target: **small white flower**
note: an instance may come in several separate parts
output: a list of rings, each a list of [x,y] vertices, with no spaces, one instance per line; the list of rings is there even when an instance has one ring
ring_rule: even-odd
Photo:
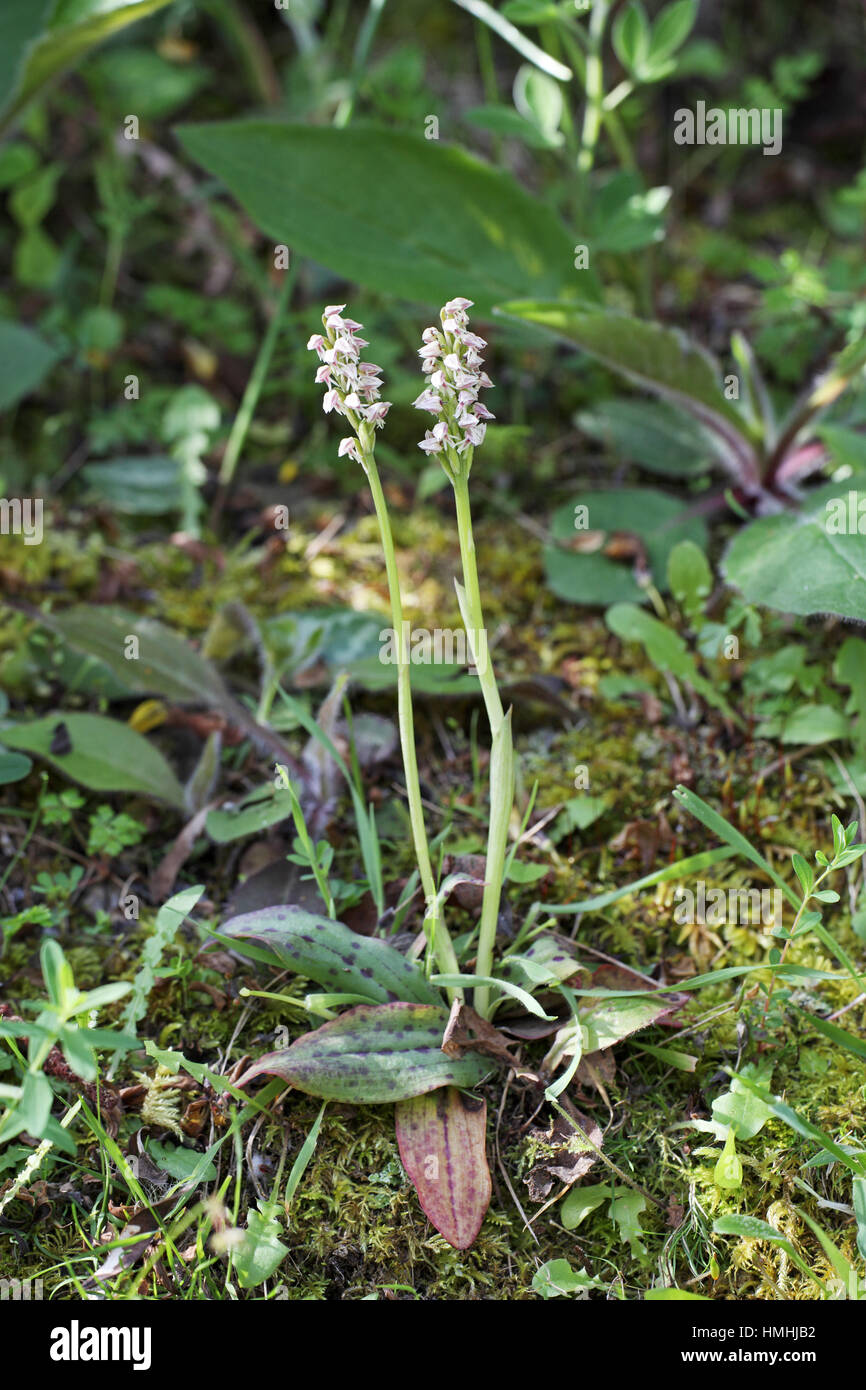
[[[338,450],[338,457],[349,456],[359,463],[362,462],[358,441],[354,436],[343,439],[340,443]]]
[[[325,413],[330,413],[336,409],[339,413],[341,401],[339,392],[332,388],[326,392],[323,401],[323,409]]]

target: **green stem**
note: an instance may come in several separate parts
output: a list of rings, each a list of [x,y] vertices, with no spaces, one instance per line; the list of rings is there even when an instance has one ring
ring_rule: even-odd
[[[585,80],[586,102],[578,163],[578,170],[581,175],[586,175],[592,170],[598,138],[603,117],[604,79],[601,51],[603,35],[610,8],[610,0],[595,0],[588,30],[589,50],[586,59],[586,76]]]
[[[258,354],[230,432],[219,473],[219,486],[224,490],[230,486],[267,376],[276,343],[297,277],[297,261],[292,259],[283,279],[275,309],[260,346]]]
[[[345,127],[352,117],[374,37],[387,0],[369,0],[369,7],[360,28],[355,50],[350,78],[350,91],[348,96],[340,105],[334,117],[334,126]]]
[[[482,908],[476,964],[476,975],[491,976],[514,787],[513,748],[510,711],[504,714],[493,668],[489,659],[478,576],[468,488],[470,458],[462,469],[449,472],[454,490],[464,587],[458,594],[464,623],[472,650],[491,731],[490,815]],[[483,1018],[489,1014],[489,987],[480,984],[475,990],[474,1007]]]
[[[379,528],[389,591],[393,627],[398,653],[398,721],[413,842],[426,904],[424,928],[441,972],[445,974],[461,972],[447,928],[441,916],[424,822],[415,744],[408,645],[404,640],[402,600],[394,545],[386,503],[372,449],[363,451],[363,466],[368,478]],[[462,991],[448,990],[452,999]]]

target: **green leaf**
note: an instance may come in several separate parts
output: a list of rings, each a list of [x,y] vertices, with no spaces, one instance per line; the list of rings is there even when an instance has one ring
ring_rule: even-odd
[[[486,1105],[483,1100],[465,1096],[452,1085],[399,1102],[395,1109],[395,1125],[401,1161],[415,1188],[423,1210],[437,1231],[457,1250],[468,1249],[476,1239],[489,1204],[492,1187],[486,1153]]]
[[[551,144],[561,143],[563,138],[558,131],[564,108],[564,100],[561,85],[547,75],[530,66],[524,66],[518,71],[514,84],[514,98],[517,109],[526,119],[536,124]]]
[[[584,1048],[587,1053],[607,1049],[632,1034],[653,1024],[674,1007],[670,1000],[632,997],[592,1000],[579,1014],[584,1033]]]
[[[746,1076],[745,1069],[738,1076],[746,1089],[751,1091],[763,1101],[776,1117],[789,1126],[794,1132],[819,1144],[837,1161],[841,1163],[851,1171],[855,1177],[864,1177],[864,1160],[862,1156],[853,1156],[841,1145],[837,1143],[820,1128],[804,1118],[794,1109]]]
[[[0,107],[3,111],[0,132],[6,129],[30,99],[54,77],[74,66],[88,51],[131,23],[156,12],[167,4],[169,0],[58,0],[52,5],[35,0],[5,0],[0,28],[0,50],[7,53],[0,67]]]
[[[834,664],[834,676],[839,683],[851,688],[850,706],[857,720],[852,736],[852,741],[860,751],[866,752],[866,641],[857,637],[849,637],[842,644],[836,656]]]
[[[205,827],[210,838],[220,844],[229,843],[251,834],[259,834],[264,830],[287,819],[291,814],[291,802],[284,788],[278,788],[271,782],[252,790],[234,808],[211,811],[206,818]]]
[[[698,0],[674,0],[657,17],[652,28],[650,54],[653,62],[669,59],[682,45],[694,26],[698,11]]]
[[[180,471],[178,461],[167,456],[156,455],[147,457],[123,457],[104,462],[88,464],[83,471],[84,478],[99,498],[110,504],[114,510],[131,515],[160,515],[179,509],[182,501]]]
[[[733,1214],[716,1219],[712,1227],[715,1234],[732,1235],[747,1239],[766,1240],[782,1249],[801,1271],[805,1273],[816,1282],[820,1283],[801,1258],[790,1240],[767,1222],[759,1218],[747,1215]]]
[[[706,472],[713,453],[701,427],[689,417],[665,402],[619,397],[594,405],[590,410],[579,413],[575,422],[580,430],[603,443],[617,462],[635,462],[655,474],[684,477]]]
[[[855,1177],[852,1184],[852,1193],[854,1210],[857,1227],[857,1234],[856,1241],[858,1251],[862,1258],[866,1259],[866,1177]]]
[[[486,314],[498,302],[541,286],[558,287],[574,283],[572,239],[551,209],[525,192],[509,174],[491,167],[459,149],[393,129],[356,125],[346,128],[285,125],[260,120],[182,126],[177,133],[188,153],[225,184],[264,233],[362,286],[438,306],[453,296],[456,286]]]
[[[565,1196],[560,1207],[560,1219],[566,1230],[575,1230],[585,1218],[611,1197],[611,1184],[607,1183],[595,1185],[575,1185]]]
[[[692,624],[702,617],[706,601],[712,591],[712,572],[704,552],[691,541],[682,541],[669,553],[667,570],[669,587],[682,611]]]
[[[359,936],[341,923],[308,912],[297,906],[274,906],[242,914],[231,919],[221,928],[220,936],[242,941],[257,942],[271,952],[276,963],[316,982],[329,991],[355,993],[374,1002],[384,1003],[395,1000],[441,1005],[442,995],[424,976],[419,969],[394,948],[378,938]]]
[[[148,1153],[163,1170],[178,1181],[186,1182],[195,1177],[197,1183],[216,1180],[217,1171],[213,1162],[209,1161],[202,1165],[203,1154],[194,1149],[156,1140],[152,1140],[148,1145]]]
[[[645,63],[650,51],[650,26],[645,12],[638,0],[630,0],[629,4],[620,12],[613,26],[612,39],[614,49],[623,66],[629,71],[639,74]]]
[[[567,1259],[554,1259],[547,1262],[536,1271],[532,1281],[532,1290],[542,1298],[547,1299],[574,1293],[579,1291],[602,1287],[599,1280],[586,1274],[584,1270],[573,1270]]]
[[[12,753],[0,748],[0,785],[7,785],[21,780],[28,775],[32,767],[32,761],[27,757],[18,753]]]
[[[679,540],[690,539],[701,546],[706,540],[705,527],[699,519],[688,515],[681,502],[649,489],[623,488],[609,492],[587,492],[555,511],[551,519],[551,532],[554,539],[563,544],[546,546],[543,555],[548,586],[561,598],[584,604],[608,604],[618,601],[646,602],[646,594],[634,578],[631,564],[615,560],[602,553],[603,538],[599,537],[599,548],[587,553],[569,549],[567,543],[580,543],[582,536],[599,531],[605,538],[622,531],[635,534],[645,549],[655,585],[662,590],[665,586],[668,555]],[[586,526],[576,530],[575,521],[587,520]],[[586,513],[576,511],[585,506]]]
[[[282,1233],[282,1228],[273,1213],[267,1209],[263,1211],[251,1209],[248,1216],[247,1226],[242,1244],[234,1253],[234,1263],[238,1276],[238,1283],[241,1288],[247,1289],[256,1287],[272,1276],[289,1252],[287,1247],[279,1238]]]
[[[742,1068],[740,1076],[734,1078],[730,1088],[713,1102],[712,1113],[718,1136],[723,1137],[727,1131],[735,1138],[744,1141],[754,1138],[773,1115],[773,1108],[743,1084],[742,1078],[754,1080],[759,1086],[768,1087],[771,1083],[773,1064],[769,1062],[764,1064],[748,1064]]]
[[[813,1028],[836,1044],[866,1062],[866,1040],[862,1039],[829,1021],[813,1014],[795,1005],[798,1010]]]
[[[85,68],[85,79],[97,95],[100,109],[107,108],[112,119],[121,120],[127,113],[134,112],[141,121],[163,119],[171,115],[211,80],[208,70],[200,64],[186,62],[181,64],[167,60],[150,48],[131,45],[127,47],[112,46],[110,50],[92,59]]]
[[[654,666],[662,672],[668,671],[674,676],[687,682],[707,703],[720,709],[735,722],[740,722],[715,684],[701,674],[694,657],[679,634],[660,620],[633,604],[619,603],[609,608],[605,619],[609,629],[624,640],[641,642]]]
[[[375,1006],[359,1006],[297,1040],[289,1049],[265,1055],[244,1074],[243,1082],[263,1073],[275,1075],[302,1091],[330,1100],[364,1104],[396,1102],[447,1086],[472,1087],[490,1070],[490,1063],[476,1053],[468,1052],[460,1059],[451,1059],[440,1049],[449,1014],[445,1008],[401,1002]]]
[[[513,108],[505,105],[485,104],[470,109],[465,114],[465,119],[475,126],[509,138],[517,138],[531,148],[549,149],[557,146],[559,142],[546,133],[533,121],[528,119]],[[437,476],[443,480],[443,485],[447,483],[447,478],[437,464]]]
[[[112,607],[81,605],[69,608],[58,614],[39,613],[39,620],[72,647],[102,662],[131,694],[155,694],[181,704],[205,705],[224,709],[235,704],[215,667],[195,651],[185,639],[157,620]],[[131,649],[130,636],[138,640],[138,657],[125,655]]]
[[[795,910],[799,910],[800,902],[795,892],[769,863],[750,843],[743,834],[732,826],[697,795],[683,786],[677,786],[673,793],[675,799],[703,825],[721,838],[731,847],[764,871],[783,892]]]
[[[726,580],[742,592],[747,601],[796,614],[830,613],[864,622],[866,613],[866,491],[844,491],[839,484],[829,484],[812,493],[798,512],[786,512],[754,521],[734,538],[721,564]]]
[[[528,300],[500,304],[500,312],[543,326],[581,349],[617,373],[686,411],[708,430],[719,458],[736,477],[758,484],[757,466],[752,446],[744,434],[744,422],[738,411],[724,396],[719,365],[709,353],[675,329],[617,313],[551,301]]]
[[[54,713],[31,723],[2,728],[2,741],[13,748],[38,755],[50,762],[69,778],[93,790],[124,791],[141,794],[163,801],[179,809],[184,807],[183,789],[163,754],[145,738],[122,722],[96,715],[55,711]],[[65,754],[52,751],[60,726],[65,727],[72,750]]]
[[[840,740],[848,740],[851,731],[848,719],[838,710],[828,705],[805,704],[794,710],[784,721],[781,733],[781,742],[788,744],[818,744]]]
[[[37,389],[58,361],[59,353],[30,328],[5,319],[0,319],[0,409],[7,409]]]

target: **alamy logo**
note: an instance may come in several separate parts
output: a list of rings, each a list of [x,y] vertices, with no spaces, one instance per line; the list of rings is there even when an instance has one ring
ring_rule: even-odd
[[[13,534],[22,536],[26,545],[40,544],[43,537],[43,499],[0,498],[0,534],[5,535]]]
[[[410,622],[404,619],[400,636],[392,627],[379,632],[380,649],[379,660],[384,664],[398,664],[402,650],[404,659],[414,665],[453,664],[464,666],[482,675],[486,674],[488,662],[487,633],[483,628],[468,634],[462,629],[412,629]]]
[[[34,1279],[2,1278],[0,1282],[0,1300],[29,1301],[33,1300],[40,1301],[44,1299],[43,1282],[41,1278]]]
[[[120,1361],[133,1362],[133,1370],[148,1370],[151,1365],[151,1328],[145,1328],[80,1326],[78,1320],[72,1320],[70,1327],[55,1327],[51,1333],[50,1358],[54,1361]]]
[[[778,155],[782,148],[782,109],[707,108],[705,100],[698,100],[695,110],[680,108],[674,114],[674,140],[679,145],[763,145],[763,155]]]
[[[782,926],[783,896],[781,890],[731,889],[709,886],[703,881],[698,881],[695,890],[678,886],[675,891],[674,923],[681,925],[693,925],[700,923],[709,926],[730,925]]]

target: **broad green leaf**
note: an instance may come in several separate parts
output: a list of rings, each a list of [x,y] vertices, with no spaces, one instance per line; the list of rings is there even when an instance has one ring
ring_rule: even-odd
[[[754,1138],[773,1115],[773,1109],[744,1085],[740,1077],[734,1077],[730,1089],[713,1101],[712,1112],[718,1136],[723,1138],[728,1131],[737,1139],[744,1141]],[[764,1064],[748,1064],[742,1068],[741,1075],[753,1080],[761,1086],[768,1087],[771,1083],[773,1064],[769,1062]]]
[[[32,767],[32,761],[23,754],[9,752],[0,747],[0,785],[7,785],[21,780],[28,775]]]
[[[747,601],[796,614],[830,613],[866,622],[866,491],[846,490],[842,484],[830,484],[813,492],[797,512],[789,511],[754,521],[735,537],[724,558],[723,569],[726,580],[742,592]]]
[[[239,1286],[245,1290],[256,1287],[272,1276],[289,1252],[288,1248],[280,1239],[282,1227],[271,1210],[267,1208],[263,1210],[250,1209],[243,1241],[232,1257],[237,1271]]]
[[[260,1074],[274,1074],[296,1088],[324,1099],[363,1104],[398,1102],[445,1086],[472,1087],[484,1077],[492,1065],[476,1053],[468,1052],[460,1059],[451,1059],[440,1049],[449,1014],[444,1007],[406,1003],[392,1003],[373,1007],[359,1006],[297,1040],[290,1048],[263,1056],[244,1074],[243,1083]]]
[[[848,740],[852,731],[849,721],[841,711],[829,705],[805,704],[792,711],[784,720],[781,732],[781,742],[787,744],[818,744],[840,740]]]
[[[465,1096],[452,1085],[398,1103],[395,1109],[395,1125],[401,1161],[416,1190],[422,1208],[437,1231],[456,1249],[469,1249],[478,1234],[491,1196],[491,1181],[486,1152],[486,1104],[482,1099]]]
[[[560,1219],[566,1230],[575,1230],[585,1218],[611,1197],[611,1184],[607,1184],[587,1185],[582,1184],[572,1187],[563,1200],[560,1207]]]
[[[178,136],[189,155],[222,180],[256,224],[269,236],[364,287],[439,306],[458,292],[475,301],[479,313],[488,313],[497,302],[545,285],[553,289],[574,284],[573,240],[550,208],[524,191],[511,176],[454,147],[396,130],[360,125],[342,129],[249,120],[179,127]]]
[[[203,1181],[214,1181],[217,1177],[217,1170],[212,1160],[202,1164],[202,1159],[207,1157],[196,1149],[187,1148],[168,1142],[153,1140],[148,1144],[148,1153],[163,1170],[178,1181],[188,1181],[194,1178],[197,1184]]]
[[[555,511],[551,519],[552,537],[562,544],[545,546],[544,560],[547,585],[561,598],[584,604],[608,604],[618,601],[646,602],[646,594],[634,577],[632,563],[607,557],[602,548],[615,533],[628,533],[637,538],[646,553],[656,588],[665,589],[668,556],[679,540],[690,539],[700,546],[706,543],[706,530],[699,518],[687,516],[681,502],[649,489],[623,488],[608,492],[586,492]],[[598,547],[587,551],[575,548],[590,541]]]
[[[532,1281],[532,1290],[542,1298],[547,1299],[575,1293],[584,1290],[602,1287],[601,1281],[589,1275],[582,1269],[575,1271],[567,1259],[554,1259],[547,1262],[536,1271]]]
[[[30,99],[53,78],[72,67],[91,49],[130,24],[163,8],[170,0],[54,0],[54,4],[45,4],[38,0],[4,0],[0,31],[0,48],[6,55],[0,66],[3,85],[0,89],[0,132],[7,128]]]
[[[601,402],[576,417],[577,428],[603,443],[619,462],[635,462],[655,474],[684,477],[706,472],[712,457],[712,450],[701,427],[687,415],[665,402],[624,397]]]
[[[757,484],[758,478],[754,451],[744,433],[743,417],[724,396],[719,364],[704,349],[673,328],[617,313],[554,301],[529,300],[499,304],[502,313],[543,326],[600,361],[611,370],[683,409],[708,429],[720,460],[732,471]]]
[[[112,607],[80,605],[55,614],[39,613],[39,619],[73,648],[99,660],[133,694],[155,694],[181,704],[207,705],[224,709],[235,704],[214,666],[195,651],[184,638],[157,620]],[[125,655],[135,651],[129,638],[137,639],[138,655]]]
[[[399,1000],[440,1005],[442,1000],[441,992],[429,983],[418,967],[407,960],[399,951],[378,938],[360,936],[342,924],[308,912],[298,906],[274,906],[242,914],[229,920],[220,930],[220,936],[257,943],[273,953],[276,963],[314,981],[328,991],[354,993],[379,1004]]]
[[[267,783],[249,792],[235,808],[211,811],[206,818],[205,826],[207,833],[216,843],[223,844],[232,842],[251,834],[257,834],[291,816],[291,803],[285,789],[276,787],[273,783]]]
[[[0,734],[5,744],[46,759],[72,780],[93,790],[124,791],[149,796],[182,810],[185,804],[183,788],[162,753],[144,737],[120,721],[97,715],[57,711],[35,722],[4,727]],[[68,753],[54,752],[51,745],[58,746],[64,727],[72,747]]]
[[[6,410],[37,389],[54,366],[60,354],[29,327],[0,318],[0,410]]]
[[[88,464],[83,471],[85,479],[99,499],[108,502],[116,511],[134,515],[160,515],[179,509],[182,504],[180,466],[177,459],[157,455],[148,457],[117,458],[104,462]]]
[[[634,1033],[653,1024],[661,1017],[670,1013],[674,1005],[668,1000],[632,997],[628,998],[601,999],[590,1001],[586,1007],[581,1007],[579,1016],[584,1032],[584,1049],[587,1053],[606,1049]]]

